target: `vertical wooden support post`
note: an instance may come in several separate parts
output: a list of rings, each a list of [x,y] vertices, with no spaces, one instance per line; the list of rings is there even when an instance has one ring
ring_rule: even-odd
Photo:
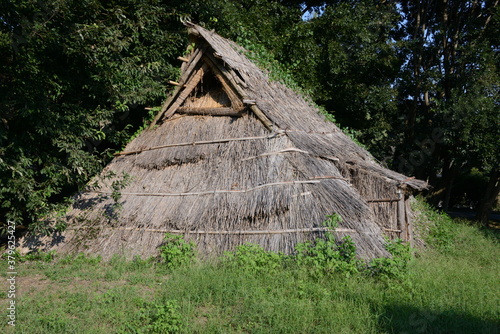
[[[405,212],[407,228],[408,238],[409,243],[411,248],[415,248],[414,247],[413,228],[410,215],[409,214],[411,211],[410,203],[408,197],[405,196]]]
[[[401,232],[400,235],[402,240],[407,241],[408,241],[407,231],[406,224],[405,206],[404,195],[402,189],[397,189],[398,196],[397,209],[397,213],[398,229],[402,231]]]

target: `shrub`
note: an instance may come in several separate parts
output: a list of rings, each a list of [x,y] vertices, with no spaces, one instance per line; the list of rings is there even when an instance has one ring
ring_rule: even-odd
[[[408,278],[409,270],[409,264],[412,258],[412,250],[408,243],[403,242],[400,238],[392,241],[386,240],[385,248],[392,255],[388,257],[377,258],[372,260],[369,265],[370,271],[372,275],[388,279],[395,279],[403,281]]]
[[[178,304],[175,300],[168,300],[163,303],[153,303],[147,304],[141,311],[141,323],[144,324],[142,330],[135,330],[136,333],[154,333],[169,334],[178,333],[182,330],[183,324]]]
[[[224,265],[237,268],[249,272],[261,272],[265,271],[267,272],[276,270],[283,267],[284,255],[282,254],[264,250],[262,246],[255,244],[248,243],[243,245],[237,246],[234,252],[225,252],[222,261]]]
[[[164,244],[160,248],[160,256],[161,258],[169,269],[174,269],[192,263],[196,256],[195,247],[196,247],[194,242],[186,242],[182,236],[166,233],[164,240]]]
[[[336,272],[340,272],[349,275],[358,271],[362,263],[356,257],[356,247],[350,236],[343,237],[341,244],[337,244],[333,232],[326,231],[324,239],[318,238],[313,241],[307,241],[303,243],[298,243],[295,247],[296,253],[295,257],[296,261],[299,266],[304,266],[312,270],[311,272],[315,274],[326,274]],[[340,216],[336,215],[332,215],[322,224],[331,229],[335,229],[341,220]]]

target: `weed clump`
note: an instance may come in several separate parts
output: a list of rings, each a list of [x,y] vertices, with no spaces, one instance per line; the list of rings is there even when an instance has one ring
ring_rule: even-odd
[[[169,233],[165,233],[164,244],[159,248],[160,252],[160,258],[165,264],[168,269],[173,269],[191,264],[194,260],[196,256],[195,246],[195,242],[187,242],[182,236]]]
[[[273,272],[281,269],[283,265],[285,257],[284,254],[267,251],[262,248],[262,246],[255,244],[248,243],[239,246],[232,252],[226,252],[224,256],[221,260],[222,264],[228,267],[237,268],[243,271],[252,273]]]

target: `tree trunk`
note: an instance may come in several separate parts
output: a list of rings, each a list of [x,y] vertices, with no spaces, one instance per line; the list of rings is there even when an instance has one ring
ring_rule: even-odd
[[[485,192],[484,196],[480,204],[476,215],[476,219],[485,226],[487,226],[490,212],[491,212],[496,200],[499,195],[500,191],[500,169],[496,168],[491,173],[489,181],[487,186]]]
[[[430,202],[437,206],[444,211],[447,211],[449,207],[453,184],[460,170],[457,164],[453,159],[445,158],[443,164],[442,177],[436,181],[436,186],[430,196]]]

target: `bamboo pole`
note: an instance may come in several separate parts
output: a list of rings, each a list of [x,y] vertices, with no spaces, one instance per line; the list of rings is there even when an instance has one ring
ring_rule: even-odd
[[[173,81],[172,82],[170,79],[169,84],[176,86],[181,86],[181,85],[180,83]],[[182,85],[184,87],[186,87],[186,85]]]
[[[121,193],[122,195],[137,196],[166,197],[171,196],[196,196],[213,194],[236,193],[245,193],[268,187],[283,185],[308,184],[317,184],[324,180],[335,179],[346,180],[340,177],[330,176],[317,176],[307,180],[298,180],[277,182],[269,183],[250,188],[245,189],[217,190],[210,190],[198,192],[172,193],[145,193],[123,192]],[[108,195],[113,192],[107,191],[94,190],[89,192],[92,193],[105,194]]]
[[[384,231],[390,232],[394,232],[401,233],[402,231],[398,229],[390,229],[384,228]]]
[[[291,152],[296,152],[305,154],[309,154],[309,152],[295,148],[287,148],[282,150],[273,152],[267,152],[262,154],[241,159],[241,161],[246,161],[258,158],[263,157],[280,154]]]

